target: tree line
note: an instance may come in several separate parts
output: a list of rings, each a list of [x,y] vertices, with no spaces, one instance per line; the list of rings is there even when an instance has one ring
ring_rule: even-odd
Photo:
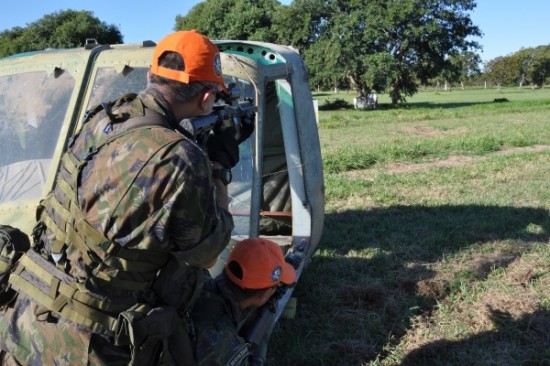
[[[27,25],[26,27],[15,27],[11,29],[0,32],[0,57],[21,53],[47,49],[48,48],[71,48],[84,46],[85,42],[87,38],[94,38],[101,44],[116,44],[123,43],[123,37],[117,26],[100,21],[91,11],[85,11],[65,10],[46,15],[40,19]]]
[[[312,87],[326,90],[335,88],[352,89],[362,96],[372,93],[388,93],[394,105],[415,94],[421,86],[437,83],[462,83],[484,79],[499,86],[513,83],[542,87],[550,74],[550,57],[549,46],[521,50],[512,55],[495,58],[484,65],[484,71],[480,70],[481,60],[477,53],[481,48],[475,39],[482,36],[481,29],[472,23],[469,15],[476,7],[475,0],[295,0],[289,5],[282,5],[276,0],[207,0],[197,4],[185,15],[176,15],[175,30],[195,29],[213,39],[233,39],[262,41],[292,46],[300,52],[308,68]],[[117,26],[103,23],[89,11],[66,10],[47,15],[24,28],[18,27],[0,32],[0,56],[50,48],[66,48],[83,46],[86,38],[95,38],[101,44],[123,43],[123,38]]]
[[[470,51],[479,49],[479,45],[473,39],[482,35],[480,29],[472,23],[469,14],[477,4],[472,0],[295,0],[287,7],[274,0],[208,0],[195,5],[186,16],[176,16],[176,29],[196,29],[215,39],[243,39],[264,41],[290,45],[299,50],[308,68],[312,87],[327,88],[336,87],[354,89],[362,96],[373,92],[389,94],[394,105],[417,92],[419,86],[444,73],[454,80],[459,78],[462,71],[454,60]]]
[[[506,85],[517,85],[521,87],[524,85],[529,85],[534,88],[538,87],[542,88],[549,81],[550,75],[550,45],[522,49],[510,55],[497,57],[487,62],[484,69],[484,74],[485,78],[491,81],[499,87]]]

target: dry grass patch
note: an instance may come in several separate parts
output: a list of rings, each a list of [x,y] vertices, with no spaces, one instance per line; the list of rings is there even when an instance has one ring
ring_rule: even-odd
[[[438,352],[442,344],[456,345],[467,341],[468,356],[483,353],[483,345],[476,346],[473,340],[479,337],[494,346],[500,342],[508,348],[515,347],[514,352],[521,352],[522,342],[527,342],[537,350],[550,349],[550,312],[541,308],[541,301],[550,285],[550,265],[545,258],[540,258],[528,252],[529,245],[518,245],[486,254],[471,254],[459,260],[437,264],[435,270],[437,274],[435,278],[418,282],[417,287],[418,294],[436,299],[438,304],[434,311],[423,314],[413,319],[410,330],[405,334],[397,348],[402,355],[409,355],[409,362],[417,361]],[[452,273],[470,273],[474,278],[463,278],[458,286],[452,278]],[[539,354],[535,352],[536,359],[545,358],[543,353]],[[526,254],[521,254],[521,246]],[[510,255],[510,250],[518,253]]]
[[[415,125],[417,126],[406,127],[401,131],[404,132],[408,135],[410,134],[420,136],[433,136],[452,135],[467,132],[469,129],[465,127],[461,127],[448,129],[441,129],[426,125]]]
[[[550,151],[550,146],[546,145],[535,145],[533,146],[508,148],[483,156],[450,156],[445,159],[438,160],[422,163],[405,163],[393,162],[384,164],[380,164],[370,169],[354,170],[348,171],[342,174],[351,178],[358,179],[370,179],[377,174],[394,174],[420,172],[435,168],[451,168],[489,159],[493,156],[504,155],[508,155],[518,153],[544,151]]]

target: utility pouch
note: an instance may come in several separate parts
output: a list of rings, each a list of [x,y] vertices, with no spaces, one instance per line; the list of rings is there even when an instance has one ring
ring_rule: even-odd
[[[8,281],[11,270],[22,255],[25,252],[30,248],[30,241],[27,235],[18,229],[5,225],[0,225],[0,307],[10,302],[13,298],[16,292],[8,287]]]
[[[184,313],[189,312],[199,295],[203,284],[203,275],[202,271],[196,268],[179,263],[176,258],[171,258],[167,263],[158,276],[153,286],[155,293],[163,303],[175,307],[179,313]]]
[[[129,346],[131,353],[131,359],[130,366],[171,365],[194,365],[195,361],[191,341],[184,323],[174,307],[166,306],[152,309],[146,314],[142,312],[129,310],[121,313],[118,319],[118,325],[115,335],[115,346]]]

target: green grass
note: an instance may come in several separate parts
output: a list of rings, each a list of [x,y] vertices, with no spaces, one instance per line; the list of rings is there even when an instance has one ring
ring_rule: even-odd
[[[298,301],[296,319],[280,321],[273,334],[268,356],[271,365],[550,365],[550,91],[513,88],[500,91],[478,89],[443,93],[423,92],[410,99],[407,107],[394,108],[384,105],[373,111],[320,111],[320,134],[325,173],[326,213],[323,238],[295,290]],[[508,98],[508,103],[493,103],[493,98]],[[339,94],[337,98],[354,98],[351,94]]]
[[[399,162],[419,162],[429,160],[446,158],[452,155],[483,155],[507,148],[537,145],[550,145],[550,122],[550,118],[547,114],[550,107],[550,90],[539,90],[523,89],[503,92],[480,90],[447,93],[440,104],[426,101],[430,96],[437,101],[441,95],[428,92],[421,93],[413,98],[406,108],[383,108],[369,111],[347,110],[320,112],[320,136],[325,168],[328,173],[367,168],[380,163]],[[493,104],[492,100],[504,94],[510,102]],[[456,96],[459,102],[451,103],[449,98]],[[471,97],[468,103],[466,97]]]

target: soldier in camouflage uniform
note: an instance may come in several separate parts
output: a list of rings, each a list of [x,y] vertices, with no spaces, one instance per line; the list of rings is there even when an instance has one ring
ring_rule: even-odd
[[[187,332],[187,313],[201,288],[202,272],[213,263],[229,241],[233,223],[228,207],[227,187],[221,180],[213,178],[213,170],[232,168],[238,161],[238,145],[233,136],[221,135],[211,137],[206,152],[177,124],[181,119],[210,113],[218,94],[224,90],[219,51],[207,38],[193,31],[169,34],[156,46],[146,89],[138,95],[129,94],[112,103],[101,105],[90,111],[79,133],[73,137],[63,158],[54,190],[42,202],[37,213],[38,223],[34,231],[34,245],[18,262],[9,278],[10,286],[18,292],[17,298],[0,310],[0,343],[4,364],[47,365],[113,365],[188,364],[194,362]],[[245,129],[248,136],[252,133],[250,124]]]
[[[196,333],[195,354],[197,363],[202,366],[228,365],[235,366],[244,366],[258,362],[257,357],[265,357],[265,355],[251,354],[250,346],[240,334],[241,327],[246,320],[246,316],[253,309],[264,305],[274,293],[278,284],[291,285],[295,282],[296,274],[294,267],[285,261],[281,248],[275,243],[269,240],[261,238],[243,240],[237,244],[230,254],[224,268],[224,272],[214,279],[207,282],[191,314]]]

